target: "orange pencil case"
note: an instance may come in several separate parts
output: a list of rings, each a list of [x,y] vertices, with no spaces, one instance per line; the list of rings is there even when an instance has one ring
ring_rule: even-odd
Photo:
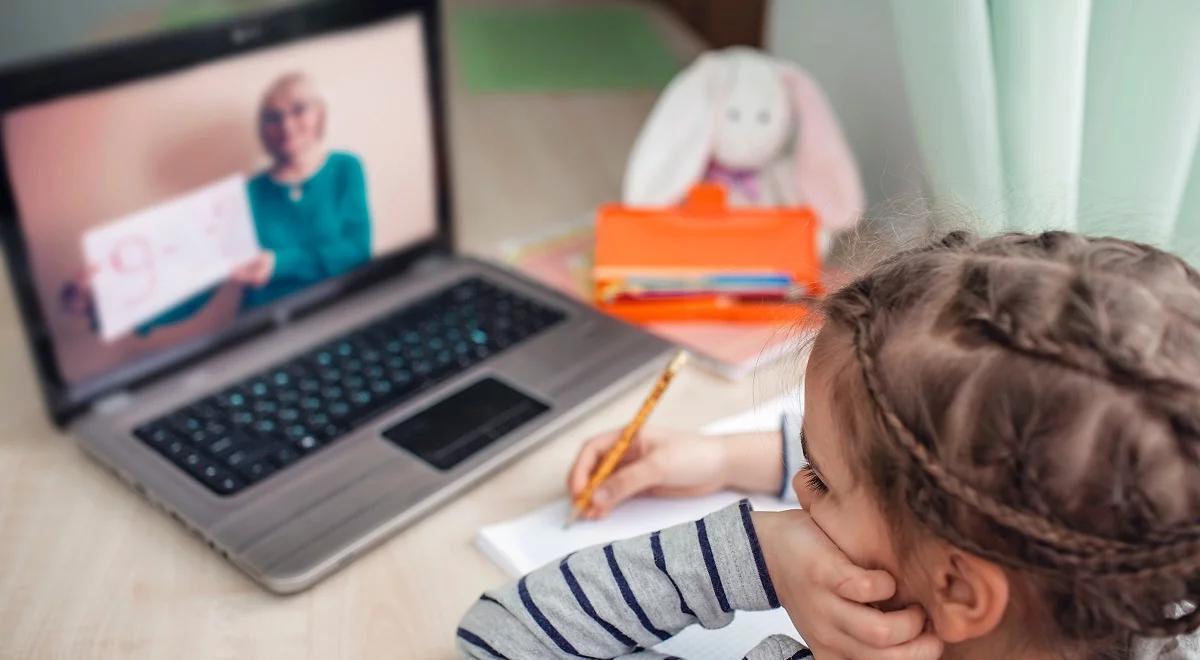
[[[594,271],[596,307],[632,322],[685,321],[782,322],[796,320],[805,313],[801,299],[821,294],[821,266],[817,242],[818,218],[810,208],[730,208],[726,203],[724,189],[718,184],[704,183],[694,186],[685,202],[678,207],[636,208],[613,204],[603,206],[597,211]],[[629,283],[641,277],[684,278],[724,273],[770,273],[790,276],[793,295],[781,300],[753,300],[718,292],[700,295],[648,297],[626,295],[633,287]]]

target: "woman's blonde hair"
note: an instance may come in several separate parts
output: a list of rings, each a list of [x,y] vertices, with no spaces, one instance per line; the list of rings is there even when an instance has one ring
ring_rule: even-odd
[[[267,103],[272,96],[284,88],[299,85],[305,86],[309,89],[316,100],[321,117],[320,122],[319,133],[323,138],[327,119],[327,108],[325,100],[313,79],[307,73],[292,71],[281,75],[274,80],[263,93],[259,101],[258,120],[258,131],[260,142],[267,148],[267,141],[263,133],[264,125],[263,119],[265,114]]]

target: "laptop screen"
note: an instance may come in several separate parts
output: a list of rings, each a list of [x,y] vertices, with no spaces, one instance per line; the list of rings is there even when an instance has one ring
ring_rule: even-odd
[[[434,149],[420,17],[412,16],[245,53],[163,75],[15,109],[2,116],[4,154],[37,299],[47,326],[62,380],[69,386],[100,377],[132,363],[220,333],[241,317],[264,313],[319,284],[360,270],[375,259],[433,237],[437,232]]]

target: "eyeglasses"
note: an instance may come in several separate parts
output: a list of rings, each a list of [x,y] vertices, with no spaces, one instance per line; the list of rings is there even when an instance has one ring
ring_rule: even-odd
[[[285,117],[289,116],[294,119],[300,119],[311,110],[313,103],[309,101],[297,101],[287,108],[282,110],[275,108],[264,109],[261,116],[262,122],[267,125],[279,125],[284,121]]]

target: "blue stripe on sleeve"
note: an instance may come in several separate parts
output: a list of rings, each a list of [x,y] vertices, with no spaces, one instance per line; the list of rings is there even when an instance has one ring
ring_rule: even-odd
[[[622,596],[627,604],[637,617],[645,629],[662,640],[668,639],[671,635],[654,626],[636,599],[618,564],[611,543],[603,548],[610,570]]]
[[[623,633],[619,629],[599,615],[582,589],[569,567],[568,562],[570,558],[569,556],[560,562],[560,570],[567,584],[578,603],[585,613],[595,621],[617,641],[625,646],[634,647],[634,652],[641,650],[637,642]]]
[[[483,639],[471,632],[461,627],[457,629],[457,636],[467,642],[485,651],[493,656],[502,660],[508,660],[508,658],[486,643]]]
[[[706,529],[705,521],[701,519],[696,521],[697,534],[700,547],[703,557],[720,609],[727,613],[732,611],[720,578]]]
[[[812,658],[813,654],[811,650],[805,649],[799,651],[788,658],[788,660],[801,660],[807,658]]]
[[[552,624],[536,605],[529,593],[526,582],[526,578],[522,577],[518,582],[518,593],[525,608],[541,629],[563,652],[573,655],[580,656],[578,652]]]
[[[667,569],[665,558],[661,545],[660,532],[656,531],[651,534],[650,540],[652,552],[656,566],[668,579],[674,588],[679,598],[682,613],[689,616],[696,616],[694,612],[687,604],[681,591],[673,578],[669,573]]]
[[[765,562],[765,558],[751,518],[750,502],[744,498],[739,504],[742,522],[750,544],[761,583],[771,609],[778,608],[780,604]]]

